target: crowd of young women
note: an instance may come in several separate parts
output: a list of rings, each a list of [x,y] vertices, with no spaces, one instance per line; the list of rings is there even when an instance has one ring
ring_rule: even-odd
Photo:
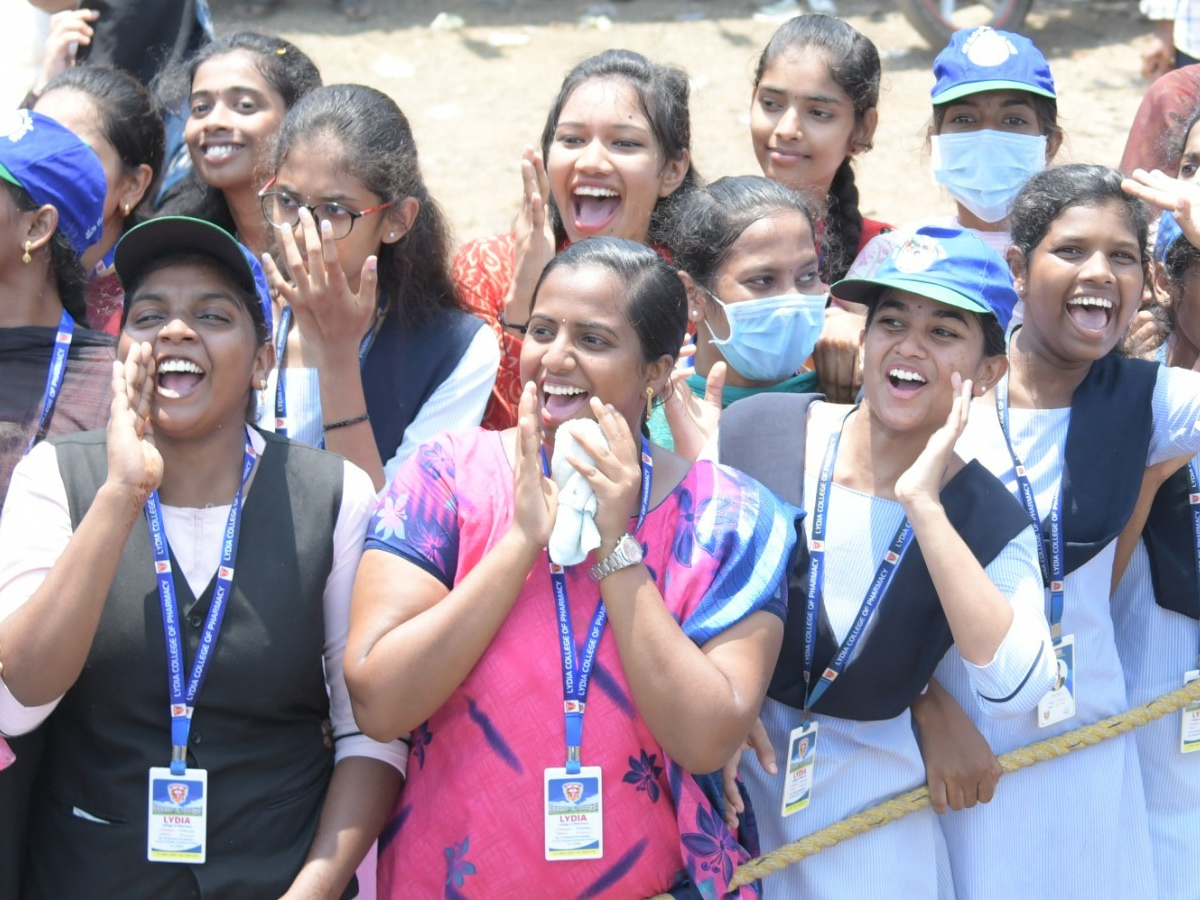
[[[1197,677],[1200,615],[1200,362],[1200,189],[1188,164],[1179,177],[1051,163],[1063,140],[1049,63],[1028,38],[984,28],[959,32],[935,61],[929,138],[933,176],[956,204],[953,216],[891,226],[862,216],[852,162],[873,147],[883,66],[872,42],[839,19],[813,14],[786,22],[762,51],[750,87],[749,136],[763,173],[702,180],[692,165],[687,74],[628,50],[607,50],[569,71],[522,166],[524,197],[513,231],[454,248],[447,222],[424,183],[409,121],[391,98],[363,85],[329,85],[296,45],[254,32],[224,35],[163,80],[157,99],[128,74],[102,67],[68,69],[0,127],[0,435],[0,897],[322,897],[840,898],[1197,897],[1190,858],[1200,827],[1200,713],[1191,711],[998,782],[994,755],[1119,712]],[[731,888],[737,865],[928,780],[935,806],[758,882]],[[163,193],[164,107],[186,98],[190,177]],[[354,878],[366,855],[379,859],[377,885]],[[1191,159],[1193,119],[1175,156]]]

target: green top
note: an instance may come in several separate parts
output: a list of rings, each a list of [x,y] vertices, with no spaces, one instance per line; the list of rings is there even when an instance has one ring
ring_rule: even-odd
[[[772,392],[793,393],[810,393],[818,391],[818,380],[816,371],[801,373],[779,383],[762,387],[742,387],[726,385],[723,392],[722,403],[723,409],[735,402],[760,393]],[[648,424],[651,442],[673,451],[674,444],[662,404],[653,409]],[[696,397],[704,397],[707,379],[697,374],[693,374],[687,377],[688,386]]]

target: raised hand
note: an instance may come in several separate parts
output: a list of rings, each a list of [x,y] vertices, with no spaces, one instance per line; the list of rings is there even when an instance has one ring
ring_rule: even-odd
[[[537,391],[533,382],[528,382],[522,392],[518,406],[518,420],[515,442],[514,469],[514,504],[513,525],[532,546],[543,549],[548,544],[557,512],[558,485],[544,475],[542,465],[542,441],[537,415]]]
[[[819,389],[833,403],[854,403],[862,383],[862,371],[859,357],[862,333],[865,326],[865,315],[836,306],[826,308],[823,328],[814,348],[813,359],[819,382]]]
[[[317,369],[325,362],[355,359],[362,338],[377,320],[377,257],[371,255],[364,261],[357,293],[352,289],[337,256],[337,247],[328,223],[318,224],[309,211],[302,208],[299,213],[301,227],[298,241],[294,229],[281,229],[280,240],[292,281],[285,278],[268,254],[262,257],[264,271],[273,287],[292,308],[304,339],[305,360]]]
[[[910,511],[912,506],[928,500],[938,504],[942,481],[952,458],[955,445],[965,428],[970,411],[972,381],[964,380],[957,372],[952,375],[952,386],[955,392],[955,397],[946,423],[931,436],[925,448],[912,465],[897,480],[895,487],[896,499]]]
[[[614,549],[617,542],[629,529],[629,519],[636,514],[641,484],[641,467],[639,442],[635,440],[625,419],[593,395],[590,401],[592,411],[608,442],[606,447],[582,434],[576,436],[579,443],[595,461],[594,465],[569,456],[568,460],[587,480],[597,498],[597,510],[594,518],[602,542],[596,558],[601,559]]]
[[[34,87],[34,92],[40,92],[50,80],[75,65],[78,47],[90,45],[94,32],[91,24],[100,17],[99,11],[92,9],[72,9],[55,13],[50,20],[50,28],[44,48],[42,68]]]
[[[522,326],[528,320],[534,287],[545,266],[555,256],[555,239],[548,212],[550,197],[549,181],[541,154],[526,146],[521,164],[523,187],[522,209],[516,221],[515,232],[515,265],[513,278],[505,302],[504,320],[508,323]]]
[[[132,493],[140,505],[162,483],[163,461],[154,443],[151,410],[156,383],[153,352],[149,343],[134,343],[130,348],[125,360],[113,362],[113,395],[107,432],[108,464],[107,483]]]
[[[675,452],[693,461],[699,458],[703,449],[719,426],[726,375],[726,362],[717,362],[712,365],[706,380],[705,393],[702,398],[695,395],[686,381],[693,369],[676,366],[670,377],[670,387],[664,399],[664,410],[674,444]]]
[[[1196,212],[1200,204],[1200,184],[1176,180],[1158,170],[1148,172],[1142,169],[1135,169],[1130,177],[1121,182],[1124,191],[1161,209],[1173,212],[1184,235],[1193,246],[1200,246],[1200,213]]]

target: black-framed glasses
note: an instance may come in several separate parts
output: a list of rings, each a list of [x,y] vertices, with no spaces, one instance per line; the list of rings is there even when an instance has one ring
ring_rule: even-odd
[[[339,203],[330,201],[316,204],[305,204],[287,192],[271,190],[276,181],[272,178],[259,193],[263,215],[272,226],[280,230],[293,229],[298,225],[300,209],[307,209],[318,224],[328,221],[333,240],[341,240],[350,234],[356,220],[370,214],[389,208],[394,202],[389,202],[360,211],[354,211]]]

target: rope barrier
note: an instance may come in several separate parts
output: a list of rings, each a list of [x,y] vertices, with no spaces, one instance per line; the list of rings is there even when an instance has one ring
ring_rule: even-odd
[[[730,885],[733,890],[780,870],[851,838],[895,821],[930,805],[928,786],[922,786],[834,823],[803,838],[743,864],[738,868]],[[1074,730],[1018,748],[999,757],[1002,771],[1006,774],[1095,745],[1128,732],[1200,701],[1200,679],[1166,694],[1148,703]],[[670,894],[655,895],[651,900],[672,900]]]

